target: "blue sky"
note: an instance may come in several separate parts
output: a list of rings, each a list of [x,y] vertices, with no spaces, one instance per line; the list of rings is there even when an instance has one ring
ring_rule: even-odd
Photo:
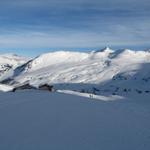
[[[17,53],[25,55],[34,55],[52,50],[64,49],[69,50],[76,50],[74,49],[82,50],[97,49],[101,48],[105,46],[109,46],[113,48],[122,48],[143,49],[150,48],[150,4],[150,0],[0,0],[0,53],[8,52]]]

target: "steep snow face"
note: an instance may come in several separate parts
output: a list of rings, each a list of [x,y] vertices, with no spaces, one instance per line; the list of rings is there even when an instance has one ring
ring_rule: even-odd
[[[28,59],[24,58],[14,54],[3,54],[5,55],[0,55],[0,81],[4,79],[5,78],[6,78],[11,75],[12,77],[13,71],[14,69],[20,65],[24,64]]]

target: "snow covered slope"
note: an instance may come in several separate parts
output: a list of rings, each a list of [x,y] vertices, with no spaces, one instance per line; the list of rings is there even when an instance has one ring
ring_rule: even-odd
[[[105,68],[109,66],[109,56],[111,56],[112,51],[107,49],[103,51],[92,51],[91,53],[75,52],[70,52],[62,51],[45,54],[38,57],[34,59],[25,65],[21,67],[20,67],[15,70],[16,74],[15,80],[20,82],[24,82],[28,81],[33,84],[38,84],[38,82],[59,83],[97,83],[97,81],[101,78],[100,74]]]
[[[8,77],[13,75],[13,70],[20,65],[24,64],[28,59],[24,58],[14,54],[2,54],[4,55],[0,55],[0,81],[6,79],[4,78],[8,78]]]
[[[14,90],[13,89],[13,87],[8,85],[0,84],[0,91],[7,92]]]
[[[107,47],[107,48],[97,51],[93,51],[88,53],[80,52],[60,51],[43,54],[20,66],[15,69],[10,84],[21,84],[30,83],[31,85],[38,86],[45,83],[52,84],[58,89],[75,90],[85,92],[93,92],[97,94],[111,92],[111,94],[126,93],[131,91],[137,93],[145,92],[146,94],[150,93],[150,83],[149,85],[150,79],[150,51],[135,51],[127,49],[114,51]]]
[[[10,93],[0,93],[0,150],[150,150],[150,105],[149,101],[143,101],[144,99],[134,101],[126,99],[119,101],[106,102],[98,100],[98,101],[89,99],[84,97],[74,96],[66,94],[44,92],[42,91],[20,91],[22,92]]]

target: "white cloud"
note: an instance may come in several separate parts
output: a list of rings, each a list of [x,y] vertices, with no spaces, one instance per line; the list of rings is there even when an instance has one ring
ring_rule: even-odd
[[[15,48],[19,47],[20,48],[32,48],[57,47],[55,48],[70,47],[72,48],[77,47],[97,47],[109,45],[121,46],[122,45],[140,45],[149,44],[149,41],[150,35],[146,33],[148,27],[147,26],[145,31],[143,25],[140,25],[135,27],[119,25],[113,26],[108,29],[110,30],[98,31],[98,32],[90,30],[89,31],[85,30],[85,31],[80,30],[68,29],[57,29],[57,28],[53,30],[52,29],[44,31],[21,30],[13,32],[11,30],[11,33],[9,32],[0,35],[0,43],[1,47],[6,47]]]

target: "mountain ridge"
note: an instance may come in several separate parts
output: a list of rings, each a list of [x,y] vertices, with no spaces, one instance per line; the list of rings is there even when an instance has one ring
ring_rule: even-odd
[[[38,86],[45,83],[54,85],[58,88],[64,88],[69,89],[71,88],[75,90],[83,90],[88,89],[93,90],[93,85],[100,91],[110,91],[114,93],[117,91],[116,93],[121,89],[122,91],[126,91],[126,89],[133,89],[133,87],[136,92],[136,85],[138,89],[142,89],[150,91],[150,87],[148,83],[150,76],[150,51],[137,51],[126,49],[116,51],[106,47],[106,48],[98,51],[86,52],[81,52],[61,51],[46,53],[39,56],[35,58],[25,61],[23,64],[19,65],[13,69],[13,73],[9,76],[8,74],[7,77],[2,79],[10,79],[10,82],[6,82],[15,86],[17,84],[23,84],[28,83],[34,86]]]

